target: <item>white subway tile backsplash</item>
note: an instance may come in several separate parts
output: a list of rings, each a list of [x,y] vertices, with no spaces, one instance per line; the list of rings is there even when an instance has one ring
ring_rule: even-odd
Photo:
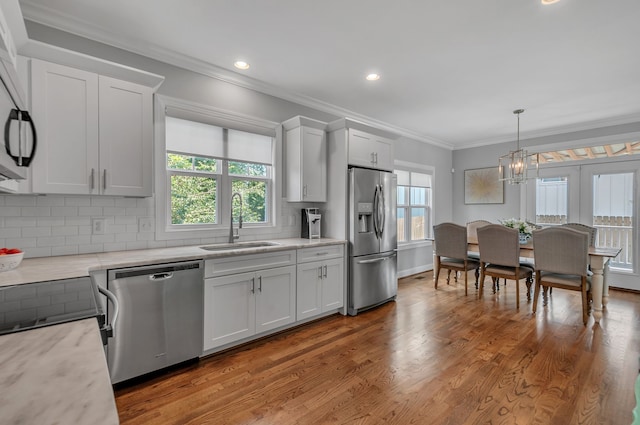
[[[100,206],[92,206],[90,207],[78,207],[78,215],[81,216],[101,216],[104,209]]]
[[[58,196],[38,196],[36,199],[36,205],[39,206],[63,206],[65,205],[65,201],[64,197]]]
[[[65,217],[70,217],[77,216],[78,214],[78,207],[70,206],[53,206],[55,207],[51,207],[51,215],[56,217],[60,216]]]
[[[46,217],[51,215],[51,207],[20,207],[20,215],[24,217]]]
[[[5,204],[8,206],[31,207],[36,207],[36,196],[12,196],[7,198]]]
[[[6,227],[35,227],[37,223],[37,219],[33,217],[8,217],[3,219],[3,225]]]
[[[64,200],[64,205],[69,206],[90,206],[91,204],[91,199],[90,197],[82,196],[67,196],[63,198]]]
[[[22,229],[22,236],[25,237],[44,237],[51,236],[51,227],[26,227]]]
[[[209,236],[199,239],[155,240],[155,231],[139,232],[139,218],[155,218],[155,198],[132,198],[103,196],[57,195],[36,196],[32,195],[0,195],[0,245],[25,249],[25,258],[43,257],[55,255],[72,255],[121,250],[128,250],[206,244],[226,242],[227,236],[223,235]],[[258,236],[254,234],[241,234],[241,240],[248,240],[289,237],[297,237],[300,233],[299,226],[282,226],[288,216],[299,214],[298,208],[290,208],[286,202],[282,202],[279,227],[272,232],[263,232]],[[105,223],[105,235],[96,235],[92,233],[92,218],[103,218]]]
[[[37,219],[37,226],[64,226],[65,224],[65,217],[41,217]]]

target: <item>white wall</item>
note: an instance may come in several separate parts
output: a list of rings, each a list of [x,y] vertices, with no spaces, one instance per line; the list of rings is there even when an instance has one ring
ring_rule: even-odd
[[[0,245],[24,246],[29,257],[186,245],[219,242],[213,238],[166,241],[155,240],[154,232],[139,232],[137,223],[140,217],[154,217],[154,198],[140,199],[94,196],[79,197],[62,196],[0,195]],[[30,38],[161,75],[166,79],[157,92],[164,95],[275,122],[282,122],[296,115],[302,115],[328,123],[340,117],[245,88],[210,77],[28,21],[27,28]],[[434,166],[436,170],[434,197],[436,220],[450,220],[452,212],[451,173],[452,151],[403,137],[395,145],[396,159]],[[262,238],[300,236],[300,209],[310,204],[288,203],[281,199],[281,216],[272,236],[261,235]],[[403,275],[432,268],[431,246],[402,251],[399,256],[399,274]],[[95,217],[104,217],[107,224],[105,235],[91,235],[91,219]],[[290,216],[295,216],[295,223],[288,225]]]

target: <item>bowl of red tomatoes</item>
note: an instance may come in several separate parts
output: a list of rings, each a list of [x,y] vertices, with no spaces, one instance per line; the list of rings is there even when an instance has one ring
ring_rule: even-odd
[[[0,248],[0,272],[8,271],[14,269],[19,266],[24,256],[24,252],[17,248],[8,248]]]

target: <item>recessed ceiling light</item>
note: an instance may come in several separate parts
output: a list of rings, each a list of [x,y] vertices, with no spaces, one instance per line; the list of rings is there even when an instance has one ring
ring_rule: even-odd
[[[547,5],[555,3],[561,1],[559,0],[541,0],[541,2],[543,5]]]
[[[244,70],[246,70],[250,68],[250,66],[247,62],[239,60],[239,61],[234,62],[234,66],[239,69]]]
[[[371,73],[366,76],[366,80],[371,81],[376,81],[380,79],[380,75],[376,73]]]

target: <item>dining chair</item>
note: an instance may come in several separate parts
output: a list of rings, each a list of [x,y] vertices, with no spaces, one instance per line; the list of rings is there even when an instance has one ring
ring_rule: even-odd
[[[454,223],[446,222],[433,226],[436,256],[435,260],[436,264],[435,289],[437,289],[439,276],[441,268],[448,269],[447,285],[450,281],[449,275],[451,271],[460,271],[464,273],[465,295],[468,295],[468,271],[479,267],[479,261],[469,258],[467,250],[467,234],[466,227]]]
[[[597,228],[580,223],[567,223],[560,226],[562,227],[566,227],[574,229],[580,231],[589,233],[589,247],[595,247],[597,239]]]
[[[477,229],[492,223],[486,220],[474,220],[476,221],[467,222],[466,226],[467,230],[467,239],[473,239],[477,240]],[[478,284],[480,272],[479,265],[475,270],[475,286],[478,290]],[[467,255],[471,258],[479,261],[479,254],[475,252],[471,252]]]
[[[533,236],[534,254],[536,279],[533,307],[533,313],[536,313],[538,299],[541,285],[544,289],[543,298],[543,306],[547,306],[547,288],[553,287],[582,292],[582,308],[583,324],[587,324],[589,308],[589,302],[591,298],[591,279],[587,272],[589,243],[591,237],[589,233],[576,230],[567,226],[557,226],[534,231]]]
[[[519,283],[521,279],[526,279],[527,291],[527,299],[530,300],[530,289],[533,282],[533,267],[520,263],[520,253],[519,234],[517,229],[510,228],[497,224],[490,224],[477,229],[478,241],[480,256],[480,298],[483,294],[485,276],[491,276],[495,287],[500,278],[514,280],[516,284],[516,307],[519,308],[519,300],[520,296]]]

